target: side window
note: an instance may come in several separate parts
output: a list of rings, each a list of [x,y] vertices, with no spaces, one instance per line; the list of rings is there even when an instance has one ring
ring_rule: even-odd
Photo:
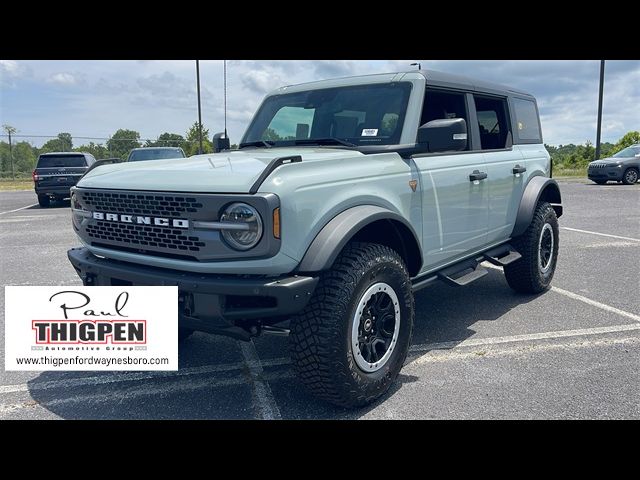
[[[516,123],[518,129],[517,133],[520,140],[530,143],[542,143],[540,127],[536,107],[533,101],[517,98],[513,98],[513,103]]]
[[[482,150],[499,149],[506,148],[510,134],[510,127],[507,115],[506,99],[489,97],[474,96],[476,109]]]
[[[466,108],[465,94],[461,93],[427,89],[425,97],[425,102],[422,113],[420,125],[424,125],[430,121],[438,119],[444,119],[463,118],[467,123],[467,128],[469,128],[468,116]]]
[[[262,134],[262,140],[270,140],[274,141],[303,139],[308,138],[311,127],[314,117],[315,109],[292,106],[283,106],[273,117],[269,125]]]

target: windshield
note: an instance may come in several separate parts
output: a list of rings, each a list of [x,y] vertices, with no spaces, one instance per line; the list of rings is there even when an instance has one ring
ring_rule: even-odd
[[[291,93],[271,96],[267,98],[255,116],[245,135],[241,144],[254,144],[258,146],[307,144],[324,144],[383,145],[390,145],[399,143],[411,88],[411,84],[407,82],[400,83],[361,85]]]
[[[185,157],[181,149],[177,148],[167,149],[158,149],[148,148],[150,149],[133,150],[130,154],[128,160],[129,162],[134,161],[139,161],[160,159],[183,158]]]
[[[630,146],[613,155],[613,158],[628,158],[633,157],[640,154],[640,146]]]
[[[83,167],[87,166],[84,155],[48,155],[40,157],[36,168],[51,168],[62,167],[66,168],[71,167]]]

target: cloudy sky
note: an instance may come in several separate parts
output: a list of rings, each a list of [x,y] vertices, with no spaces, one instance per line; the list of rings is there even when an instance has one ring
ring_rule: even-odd
[[[107,137],[120,127],[140,131],[142,138],[155,138],[163,132],[184,133],[197,118],[195,61],[26,61],[0,60],[0,123],[15,126],[21,136],[54,135],[65,131],[79,137]],[[532,93],[538,98],[545,142],[551,144],[583,143],[588,140],[595,143],[599,68],[599,61],[422,61],[422,67],[503,83]],[[247,61],[229,60],[227,64],[228,82],[228,130],[232,142],[238,142],[264,94],[278,86],[341,76],[408,70],[412,61],[335,61]],[[606,67],[602,141],[614,142],[627,131],[640,129],[640,61],[608,61]],[[223,130],[223,61],[200,61],[203,123],[213,133]],[[38,146],[43,140],[33,137],[28,139]],[[76,145],[86,141],[75,140]]]

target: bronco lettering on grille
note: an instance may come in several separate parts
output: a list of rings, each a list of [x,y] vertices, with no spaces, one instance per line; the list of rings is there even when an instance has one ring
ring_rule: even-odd
[[[153,225],[167,227],[172,227],[185,229],[189,229],[189,220],[185,219],[181,219],[157,217],[135,215],[98,212],[93,211],[92,214],[92,219],[124,223],[146,225]]]

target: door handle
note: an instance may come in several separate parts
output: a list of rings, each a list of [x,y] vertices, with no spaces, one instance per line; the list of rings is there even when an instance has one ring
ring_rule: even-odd
[[[521,165],[517,165],[512,169],[512,173],[515,175],[516,174],[521,174],[525,172],[526,172],[526,167],[520,166]]]
[[[477,181],[482,180],[487,178],[487,173],[478,171],[479,170],[474,170],[469,176],[469,180],[472,181]]]

